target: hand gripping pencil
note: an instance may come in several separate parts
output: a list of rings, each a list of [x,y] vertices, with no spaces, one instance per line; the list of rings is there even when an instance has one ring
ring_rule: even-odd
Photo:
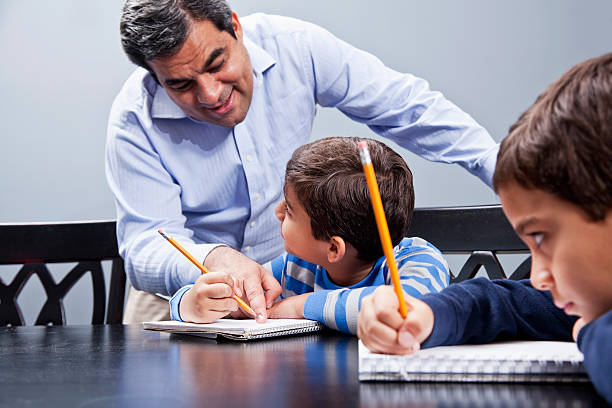
[[[198,261],[189,253],[176,241],[172,238],[166,235],[162,229],[158,229],[158,233],[176,248],[180,252],[187,258],[204,274],[208,273],[209,271],[205,266]],[[253,310],[252,310],[250,306],[237,296],[233,294],[232,298],[249,314],[253,317],[257,316]]]
[[[395,260],[389,231],[383,207],[381,198],[369,152],[367,141],[362,141],[358,143],[360,156],[367,182],[379,234],[383,250],[391,276],[393,287],[399,301],[399,312],[404,319],[407,315],[408,309],[404,297]]]

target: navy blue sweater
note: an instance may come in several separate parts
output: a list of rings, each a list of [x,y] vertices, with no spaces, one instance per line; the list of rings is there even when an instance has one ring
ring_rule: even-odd
[[[432,308],[435,317],[433,330],[429,338],[423,343],[422,347],[470,343],[486,343],[496,340],[522,339],[571,341],[572,328],[577,318],[567,315],[560,309],[555,306],[550,293],[537,290],[532,287],[529,280],[520,281],[502,280],[491,281],[484,278],[479,278],[452,285],[437,294],[428,294],[421,298]],[[596,389],[612,405],[612,310],[607,313],[583,327],[578,338],[578,346],[584,355],[584,364],[587,372]]]

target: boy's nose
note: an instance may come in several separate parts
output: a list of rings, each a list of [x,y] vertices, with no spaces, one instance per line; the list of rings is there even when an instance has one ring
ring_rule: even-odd
[[[283,222],[285,217],[285,200],[283,200],[276,206],[275,210],[275,214],[277,218],[280,222]]]
[[[533,287],[539,290],[551,290],[554,285],[554,280],[552,274],[548,268],[540,267],[538,268],[536,264],[532,264],[531,275],[531,282]]]

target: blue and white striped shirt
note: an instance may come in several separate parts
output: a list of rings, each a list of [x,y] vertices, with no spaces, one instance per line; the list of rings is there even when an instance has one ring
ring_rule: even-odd
[[[316,320],[333,329],[355,334],[357,329],[357,320],[362,298],[375,290],[377,286],[392,283],[385,257],[381,257],[376,263],[369,274],[361,281],[349,287],[341,287],[331,281],[325,269],[320,266],[305,261],[293,255],[286,253],[262,266],[271,271],[282,287],[281,299],[312,292],[304,305],[304,316],[309,319]],[[436,293],[448,286],[450,277],[448,264],[437,248],[421,238],[405,238],[393,249],[402,287],[406,293],[414,297],[419,297],[427,293]]]
[[[106,176],[116,204],[119,249],[131,284],[137,289],[171,295],[185,284],[195,281],[200,272],[183,256],[156,233],[161,227],[198,259],[203,261],[211,249],[221,244],[229,245],[262,264],[281,254],[283,246],[279,223],[274,214],[274,207],[283,197],[283,182],[286,163],[295,149],[309,141],[317,106],[335,107],[352,119],[368,126],[376,133],[429,160],[459,164],[490,185],[498,146],[482,127],[438,92],[432,91],[425,80],[390,69],[374,56],[355,48],[315,25],[285,17],[257,14],[240,19],[253,71],[253,97],[246,119],[231,129],[192,120],[167,95],[146,70],[140,68],[129,78],[113,103],[109,119],[106,153]]]

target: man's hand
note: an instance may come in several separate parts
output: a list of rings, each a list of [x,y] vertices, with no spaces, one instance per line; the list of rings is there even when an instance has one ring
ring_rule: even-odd
[[[240,295],[240,290],[236,285],[236,281],[231,275],[224,273],[212,272],[210,273],[201,275],[194,284],[182,297],[179,307],[179,311],[182,321],[198,323],[209,323],[225,316],[239,308],[237,303],[233,298],[233,294]]]
[[[358,319],[358,336],[370,350],[377,353],[394,354],[409,354],[419,349],[421,343],[427,339],[432,332],[434,320],[433,312],[427,304],[403,293],[409,310],[407,316],[404,320],[399,311],[399,302],[392,287],[384,285],[377,288],[373,293],[362,300],[361,308]]]
[[[268,311],[268,318],[288,318],[297,319],[304,318],[304,307],[306,300],[311,293],[306,293],[304,294],[298,295],[290,297],[274,304],[272,306]]]
[[[206,258],[204,264],[211,272],[217,272],[230,274],[235,279],[237,288],[246,296],[246,300],[257,315],[257,321],[261,323],[265,322],[267,318],[267,308],[271,307],[273,302],[281,294],[281,287],[272,274],[267,271],[259,264],[232,248],[221,246],[212,250]]]

